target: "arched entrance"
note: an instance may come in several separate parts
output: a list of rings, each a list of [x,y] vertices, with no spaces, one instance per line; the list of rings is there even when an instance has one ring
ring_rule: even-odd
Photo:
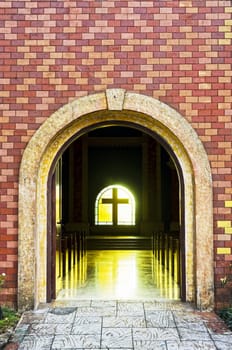
[[[139,298],[180,298],[185,301],[184,228],[184,214],[180,215],[180,207],[179,203],[183,197],[183,188],[179,189],[179,183],[183,183],[181,170],[177,161],[179,177],[173,160],[174,156],[166,144],[170,154],[165,150],[156,134],[148,135],[142,127],[133,128],[133,124],[112,122],[109,124],[96,124],[82,135],[77,137],[61,154],[54,171],[52,166],[48,184],[48,209],[50,202],[53,209],[48,211],[48,216],[49,234],[47,240],[48,253],[47,262],[47,300],[70,298],[76,299],[85,298],[106,298],[121,299],[126,297],[130,299]],[[134,286],[130,291],[123,288],[123,280],[133,279],[130,284]],[[54,187],[54,176],[57,180]],[[128,268],[122,269],[122,264]],[[181,208],[185,208],[182,202]]]
[[[188,122],[174,110],[154,99],[146,96],[127,92],[121,89],[112,89],[105,92],[81,98],[63,107],[46,120],[30,141],[24,153],[20,170],[19,199],[19,258],[18,301],[20,309],[30,308],[46,301],[47,269],[47,246],[48,228],[47,213],[48,209],[47,192],[47,185],[49,174],[57,156],[72,140],[78,134],[84,134],[85,130],[101,123],[127,123],[139,128],[145,128],[148,132],[158,135],[169,146],[178,162],[183,178],[184,190],[183,194],[185,206],[183,222],[185,222],[185,260],[186,300],[195,302],[198,308],[209,308],[213,306],[213,261],[212,248],[213,240],[212,211],[212,190],[210,169],[206,153],[198,137]]]

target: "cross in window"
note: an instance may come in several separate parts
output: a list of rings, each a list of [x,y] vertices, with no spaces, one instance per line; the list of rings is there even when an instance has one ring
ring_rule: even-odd
[[[117,188],[113,188],[113,191],[112,198],[103,198],[102,201],[103,204],[112,204],[112,211],[113,221],[113,225],[117,225],[118,221],[118,204],[127,204],[129,203],[129,199],[127,198],[118,198],[118,190]]]

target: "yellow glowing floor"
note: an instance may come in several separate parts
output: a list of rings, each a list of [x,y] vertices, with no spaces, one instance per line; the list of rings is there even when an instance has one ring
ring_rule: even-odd
[[[152,251],[134,250],[127,251],[121,250],[93,250],[87,251],[86,255],[79,264],[75,265],[66,275],[64,278],[57,278],[57,300],[70,299],[137,299],[158,298],[179,299],[179,286],[169,272],[163,268],[153,256]]]

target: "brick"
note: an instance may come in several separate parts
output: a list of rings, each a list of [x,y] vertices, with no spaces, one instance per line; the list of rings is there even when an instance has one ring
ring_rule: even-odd
[[[75,1],[40,1],[0,1],[0,151],[1,210],[1,215],[5,215],[1,228],[7,235],[0,243],[4,243],[4,256],[9,255],[9,259],[16,259],[10,251],[11,244],[17,245],[16,215],[17,201],[17,176],[22,152],[33,134],[48,117],[61,106],[80,96],[114,87],[119,87],[153,96],[170,105],[182,114],[195,130],[203,143],[209,157],[213,177],[215,242],[216,252],[215,261],[222,261],[231,257],[231,247],[224,244],[229,242],[231,231],[231,197],[232,193],[231,164],[232,160],[231,119],[231,41],[232,11],[231,2],[211,0],[194,2],[182,1],[153,2],[149,1],[78,1],[78,8]],[[16,298],[16,289],[10,289],[9,301]],[[13,266],[12,273],[16,282],[17,272]],[[215,273],[217,278],[222,271],[218,269]]]
[[[231,254],[231,248],[230,248],[220,247],[222,248],[217,248],[217,254],[221,254],[226,255]]]

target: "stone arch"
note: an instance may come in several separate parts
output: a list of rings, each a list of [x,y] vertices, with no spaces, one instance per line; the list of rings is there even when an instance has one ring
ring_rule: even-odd
[[[86,129],[102,123],[129,123],[147,130],[158,135],[168,144],[177,158],[183,174],[185,211],[185,254],[186,276],[186,301],[193,301],[199,309],[213,308],[214,299],[213,272],[213,222],[211,173],[208,158],[200,139],[189,123],[176,111],[167,105],[151,97],[126,91],[122,89],[111,89],[103,92],[79,98],[61,108],[47,119],[32,137],[23,154],[20,170],[19,189],[19,260],[18,283],[18,305],[20,310],[35,307],[40,303],[46,302],[47,219],[47,184],[50,170],[58,154],[70,140],[78,134],[84,133]]]

